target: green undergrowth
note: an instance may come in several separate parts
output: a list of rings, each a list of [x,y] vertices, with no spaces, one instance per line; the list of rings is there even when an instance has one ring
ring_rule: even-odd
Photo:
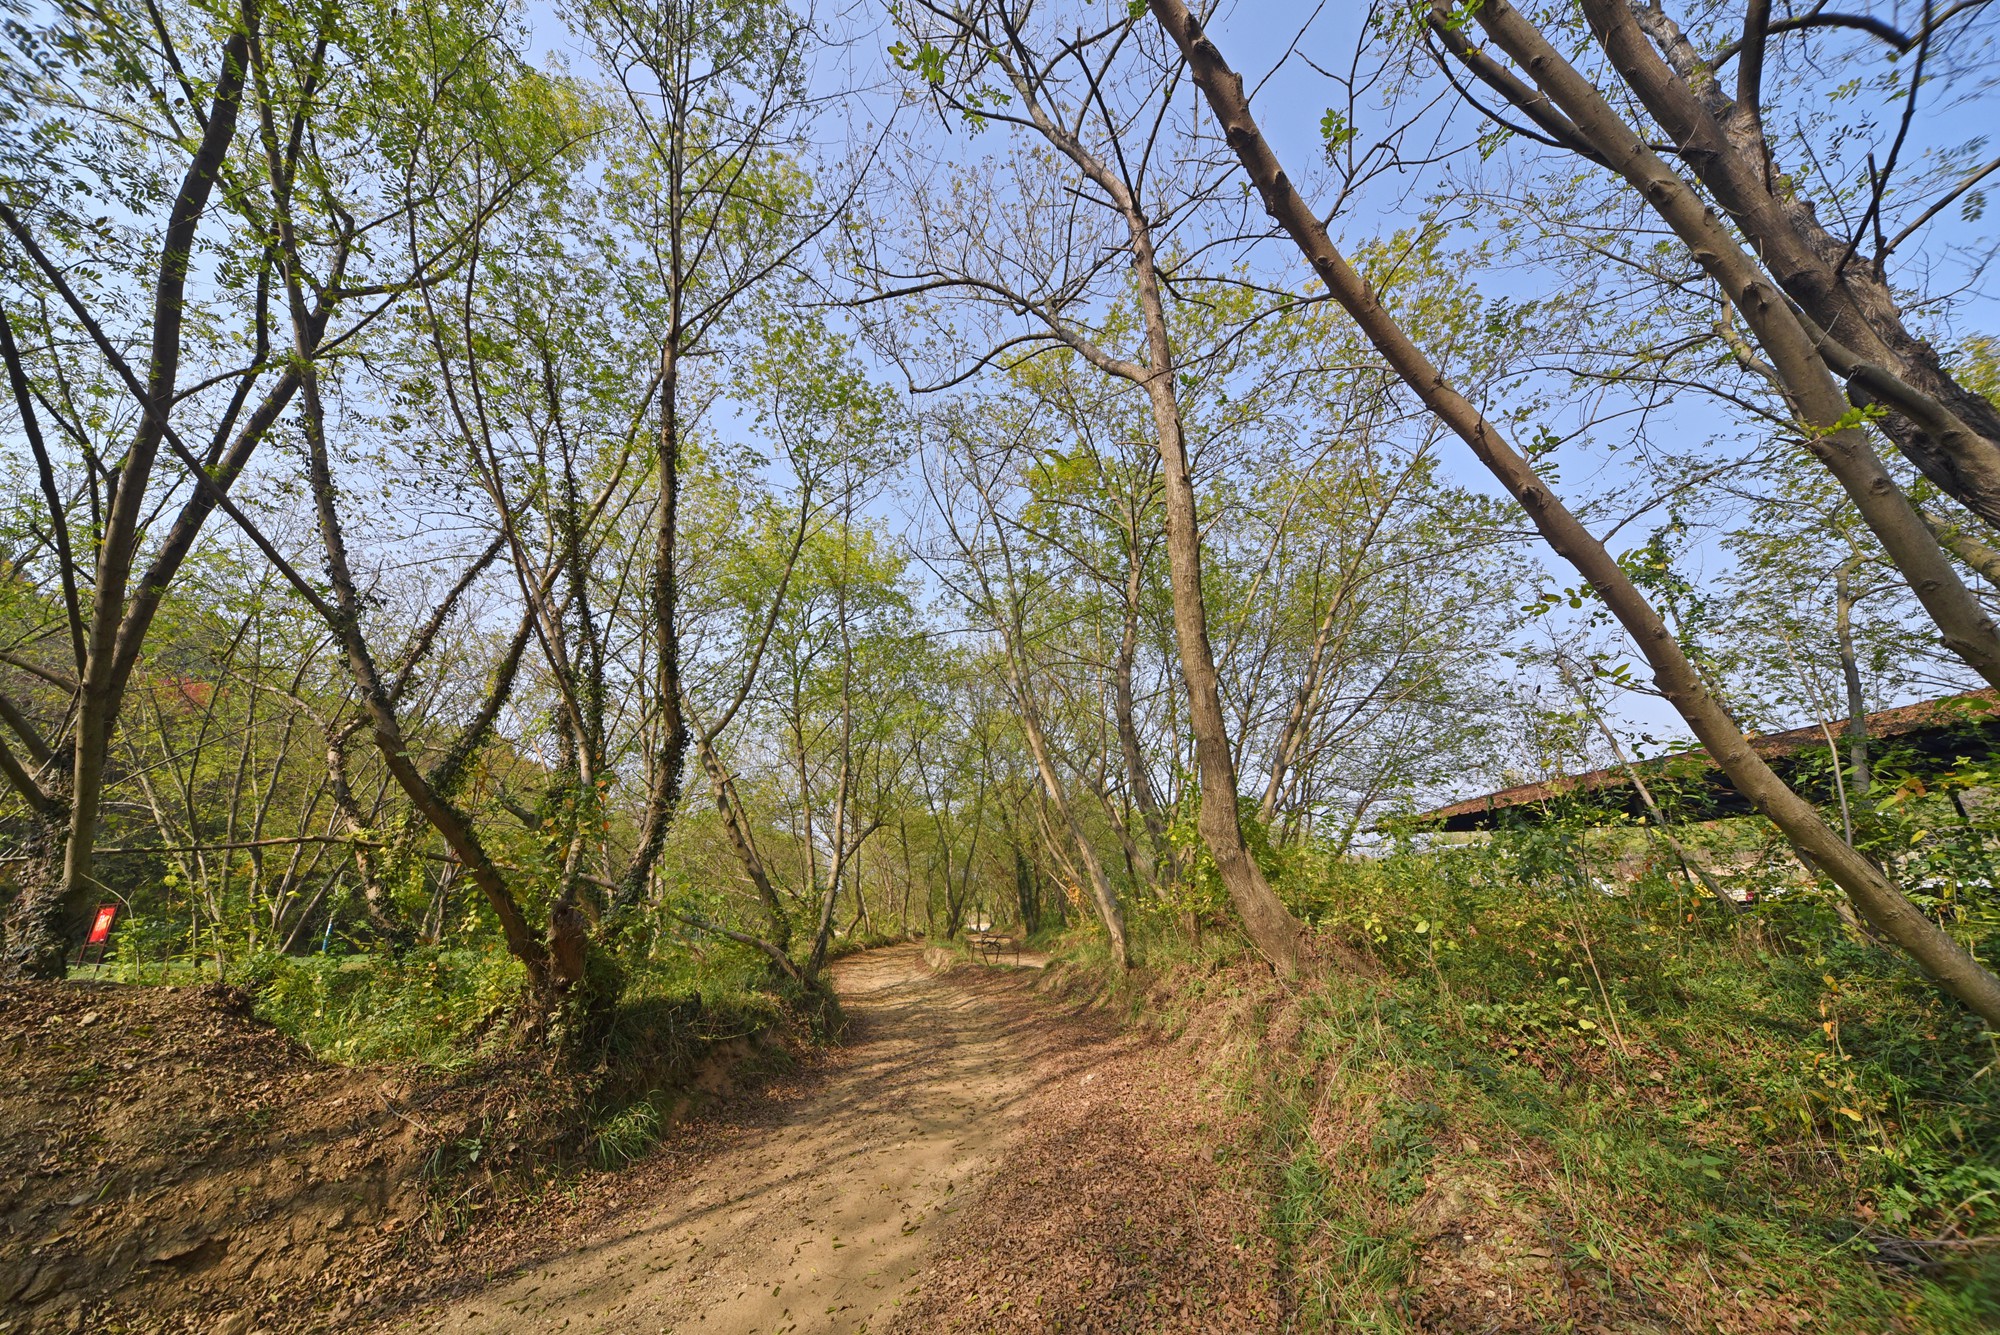
[[[911,939],[907,934],[871,928],[836,938],[830,942],[826,957],[829,962],[866,951],[905,943]]]
[[[562,1059],[518,1033],[525,978],[522,968],[497,944],[487,948],[422,948],[393,953],[301,957],[265,956],[239,963],[233,974],[255,998],[256,1013],[330,1063],[399,1067],[453,1113],[427,1118],[442,1128],[427,1165],[437,1232],[459,1232],[500,1197],[553,1190],[584,1166],[613,1171],[644,1157],[673,1122],[704,1099],[789,1066],[797,1049],[833,1041],[840,1015],[827,993],[806,994],[774,977],[759,954],[733,944],[667,951],[617,962],[617,1000],[600,1035]]]
[[[524,970],[501,948],[422,948],[401,953],[256,957],[240,970],[241,984],[255,996],[257,1015],[295,1038],[321,1060],[350,1065],[415,1064],[438,1070],[458,1070],[478,1062],[483,1050],[506,1039],[506,1019],[524,984]]]
[[[346,1064],[410,1063],[443,1070],[460,1069],[510,1041],[509,1027],[521,998],[525,971],[497,944],[483,948],[417,948],[402,952],[337,956],[261,956],[239,965],[232,978],[255,996],[258,1015],[300,1041],[321,1059]],[[708,1038],[755,1032],[780,1022],[786,1014],[783,996],[773,990],[760,956],[733,946],[696,955],[683,953],[619,964],[618,998],[603,1052],[608,1060],[629,1061],[680,1041],[680,1029]],[[667,1022],[703,1017],[699,1026]]]
[[[1230,1154],[1264,1196],[1297,1329],[1990,1331],[2000,1327],[2000,1127],[2000,1045],[1891,952],[1848,936],[1826,900],[1800,889],[1736,920],[1720,905],[1658,878],[1615,894],[1505,847],[1357,862],[1301,860],[1283,871],[1282,889],[1326,938],[1366,947],[1385,977],[1326,971],[1305,984],[1285,984],[1227,933],[1209,933],[1198,946],[1159,922],[1138,933],[1142,968],[1099,988],[1100,1000],[1192,1042],[1255,1128]],[[1072,938],[1062,966],[1073,982],[1113,978],[1100,944]]]
[[[839,1038],[843,1021],[832,993],[822,987],[808,991],[775,976],[760,956],[738,945],[696,956],[684,955],[652,960],[625,972],[618,1005],[597,1062],[589,1147],[600,1167],[616,1167],[641,1157],[665,1127],[706,1094],[789,1067],[797,1048],[830,1044]]]

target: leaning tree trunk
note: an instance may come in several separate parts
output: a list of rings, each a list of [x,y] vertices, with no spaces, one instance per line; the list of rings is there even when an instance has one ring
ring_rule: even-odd
[[[1827,228],[1773,157],[1759,109],[1764,35],[1761,28],[1746,28],[1734,101],[1665,11],[1620,0],[1582,0],[1583,15],[1620,76],[1674,144],[1686,146],[1681,157],[1758,253],[1777,283],[1815,325],[1837,338],[1846,356],[1822,346],[1830,367],[1845,380],[1853,403],[1887,408],[1880,428],[1926,476],[1991,526],[2000,527],[2000,409],[1947,372],[1936,350],[1910,330],[1885,274]],[[1753,5],[1753,17],[1769,18]]]
[[[97,550],[97,565],[76,690],[74,740],[65,796],[41,815],[45,824],[57,804],[61,806],[61,866],[55,879],[41,874],[38,860],[10,915],[4,970],[15,977],[60,978],[66,970],[67,918],[86,904],[96,888],[94,856],[111,741],[138,644],[127,623],[127,597],[148,511],[147,485],[169,430],[181,362],[187,276],[199,225],[236,132],[247,67],[247,36],[239,31],[225,41],[215,89],[201,137],[175,195],[164,234],[152,302],[149,357],[143,388],[127,377],[129,388],[142,389],[142,418],[117,472]],[[21,221],[8,211],[8,228],[46,265],[47,257],[31,247]]]
[[[701,740],[697,747],[699,760],[710,780],[711,789],[731,847],[752,883],[765,914],[773,943],[782,951],[790,949],[791,924],[762,859],[739,812],[732,780],[709,741]]]
[[[1714,279],[1754,333],[1804,430],[1803,444],[1836,477],[1953,652],[1994,686],[2000,686],[2000,629],[1972,595],[1937,540],[1876,454],[1869,433],[1858,425],[1825,360],[1827,333],[1793,310],[1756,260],[1677,172],[1657,155],[1592,85],[1509,0],[1488,0],[1477,11],[1476,20],[1500,48],[1528,71],[1551,103],[1571,118],[1572,130],[1655,211],[1683,242],[1690,256]]]
[[[1716,699],[1657,612],[1599,541],[1586,530],[1493,424],[1463,397],[1418,347],[1334,246],[1322,222],[1297,191],[1254,121],[1240,76],[1229,67],[1182,0],[1149,0],[1149,9],[1188,59],[1189,69],[1269,212],[1294,242],[1330,292],[1396,372],[1438,418],[1454,431],[1519,503],[1550,547],[1578,570],[1619,620],[1653,670],[1656,682],[1736,789],[1783,832],[1799,852],[1840,886],[1870,923],[1914,958],[1940,985],[1992,1026],[2000,1027],[2000,979],[1927,917],[1874,867],[1827,826],[1818,813],[1776,776]]]
[[[1049,803],[1054,808],[1083,865],[1097,913],[1109,939],[1114,959],[1123,967],[1130,967],[1132,960],[1123,912],[1096,850],[1075,815],[1042,730],[1039,711],[1022,672],[1010,636],[1007,676],[1020,713],[1023,730]]]

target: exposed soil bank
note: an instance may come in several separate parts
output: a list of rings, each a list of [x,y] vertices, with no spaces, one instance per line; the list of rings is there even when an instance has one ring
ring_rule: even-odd
[[[266,1313],[313,1301],[336,1254],[348,1260],[350,1278],[370,1267],[369,1256],[399,1250],[397,1238],[423,1211],[416,1179],[425,1151],[420,1122],[436,1110],[414,1105],[411,1092],[386,1074],[323,1065],[282,1035],[249,1019],[248,998],[228,988],[144,988],[68,982],[0,987],[0,1284],[0,1331],[247,1331]]]
[[[567,1175],[586,1130],[575,1083],[529,1053],[492,1056],[457,1074],[329,1065],[251,1014],[250,997],[229,987],[146,987],[75,981],[0,986],[0,1332],[201,1332],[206,1335],[313,1329],[347,1329],[421,1284],[457,1273],[485,1247],[503,1244],[524,1214],[545,1230],[565,1223],[565,1201],[524,1195],[538,1170],[588,1202],[598,1177]],[[756,1041],[738,1038],[700,1044],[691,1061],[653,1074],[685,1087],[682,1104],[727,1095],[742,1070],[770,1064]]]
[[[723,1080],[706,1109],[626,1170],[558,1178],[539,1195],[497,1194],[442,1236],[423,1162],[475,1108],[414,1090],[389,1073],[328,1067],[248,1015],[240,993],[63,985],[0,990],[0,1039],[13,1064],[0,1078],[0,1155],[27,1189],[0,1206],[0,1331],[308,1331],[624,1332],[1243,1331],[1273,1324],[1273,1261],[1254,1199],[1216,1159],[1235,1128],[1185,1052],[1038,994],[1036,968],[950,967],[914,946],[863,953],[833,966],[849,1029],[845,1045],[739,1092]]]

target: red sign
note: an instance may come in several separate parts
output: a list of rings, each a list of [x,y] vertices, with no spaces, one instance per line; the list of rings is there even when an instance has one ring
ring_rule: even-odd
[[[107,941],[119,907],[113,903],[97,907],[95,918],[86,945],[100,945]]]

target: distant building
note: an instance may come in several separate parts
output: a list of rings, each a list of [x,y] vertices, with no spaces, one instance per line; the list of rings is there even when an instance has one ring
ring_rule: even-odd
[[[2000,756],[2000,691],[1988,689],[1872,713],[1866,719],[1872,755],[1890,755],[1896,776],[1921,778],[1950,771],[1961,761],[1981,761]],[[1511,823],[1539,824],[1559,814],[1569,821],[1598,815],[1606,825],[1644,817],[1646,806],[1623,765],[1513,787],[1442,806],[1407,819],[1425,829],[1448,832],[1486,830]],[[1632,763],[1670,820],[1694,822],[1750,815],[1755,811],[1703,749]],[[1751,745],[1778,774],[1814,801],[1833,800],[1828,736],[1846,764],[1845,719],[1751,738]]]

